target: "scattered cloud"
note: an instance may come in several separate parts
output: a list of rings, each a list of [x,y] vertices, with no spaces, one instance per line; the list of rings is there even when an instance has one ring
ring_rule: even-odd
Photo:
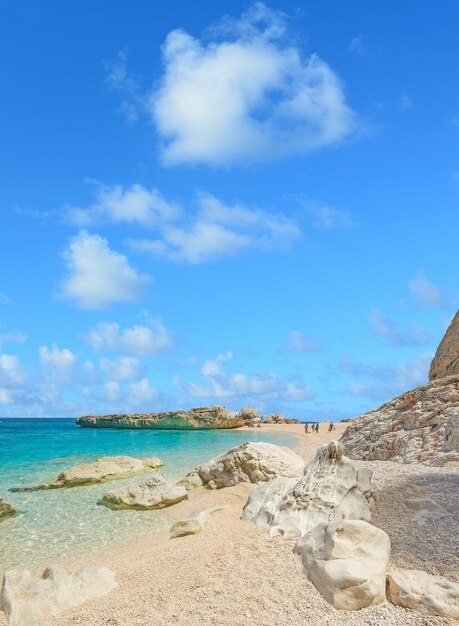
[[[153,318],[149,320],[149,326],[138,325],[134,325],[130,328],[121,329],[118,323],[114,322],[102,322],[97,324],[86,336],[86,340],[96,351],[107,350],[111,351],[126,352],[138,356],[149,356],[162,354],[174,348],[177,344],[177,339],[164,325],[160,318]]]
[[[364,44],[364,37],[361,33],[359,35],[351,39],[348,48],[349,52],[358,54],[363,55],[367,54],[366,48]]]
[[[356,117],[346,102],[341,81],[328,64],[316,55],[304,57],[300,49],[290,43],[286,16],[281,12],[268,9],[262,2],[257,2],[237,20],[226,18],[208,33],[212,40],[200,41],[183,30],[169,32],[163,47],[164,71],[160,85],[150,96],[150,109],[159,135],[163,141],[163,156],[166,163],[172,164],[200,162],[215,165],[262,161],[298,153],[305,153],[339,143],[354,133],[357,127]]]
[[[289,335],[288,348],[290,352],[297,353],[315,353],[320,352],[324,350],[324,346],[321,342],[307,337],[302,333],[298,331],[292,331]]]
[[[0,293],[0,304],[9,304],[11,301],[9,297],[5,294],[1,292]]]
[[[420,269],[416,274],[414,278],[408,284],[410,294],[416,303],[427,308],[436,308],[441,309],[445,308],[447,299],[442,289],[437,285],[428,280],[424,270]]]
[[[149,228],[158,228],[177,218],[181,210],[174,204],[166,200],[156,188],[149,190],[137,183],[127,187],[120,185],[105,185],[97,181],[93,181],[95,188],[95,200],[88,208],[74,207],[66,204],[61,211],[67,220],[80,227],[85,227],[101,223],[111,222],[120,224],[129,223]]]
[[[307,213],[311,216],[313,227],[319,230],[346,229],[352,228],[354,224],[353,220],[349,212],[340,210],[328,205],[316,202],[308,202],[305,206]]]
[[[124,49],[120,50],[114,60],[104,62],[105,69],[107,72],[106,82],[110,88],[121,93],[124,97],[117,111],[123,116],[128,124],[132,125],[136,122],[143,111],[147,103],[138,78],[128,71],[127,66],[128,50],[126,46]]]
[[[139,299],[151,278],[147,275],[137,273],[130,265],[126,256],[110,249],[107,240],[95,234],[82,230],[76,236],[71,238],[68,246],[64,252],[64,260],[67,267],[67,276],[62,284],[60,296],[71,301],[77,307],[88,309],[104,309],[117,302],[131,302]]]
[[[272,373],[268,372],[258,373],[254,375],[248,375],[241,373],[230,374],[225,371],[224,365],[231,361],[233,357],[231,351],[218,356],[213,360],[206,361],[201,371],[205,383],[201,384],[192,383],[182,387],[176,378],[176,385],[183,394],[194,398],[209,399],[213,401],[231,400],[240,403],[250,401],[257,405],[263,402],[300,402],[314,397],[312,390],[303,381],[291,379],[283,379]]]
[[[249,208],[241,204],[227,205],[211,194],[199,193],[197,197],[197,212],[186,220],[174,225],[166,225],[162,230],[158,239],[131,240],[132,247],[139,251],[146,252],[158,258],[197,264],[227,256],[233,256],[246,249],[275,250],[288,248],[293,242],[301,237],[301,230],[294,221],[280,213],[271,213],[257,209]]]
[[[16,355],[4,354],[0,354],[0,388],[12,390],[22,387],[26,380],[26,374],[20,363],[18,358]]]
[[[0,347],[5,344],[10,343],[21,344],[26,342],[28,335],[25,333],[18,331],[10,331],[0,335]]]
[[[370,311],[370,326],[374,333],[386,340],[388,344],[395,347],[406,346],[419,346],[424,345],[429,342],[432,338],[429,332],[421,326],[417,326],[413,327],[407,331],[403,331],[384,314],[380,308],[375,308]]]
[[[101,369],[107,376],[110,380],[117,381],[123,381],[136,380],[145,376],[145,367],[139,359],[135,357],[123,356],[113,360],[105,358],[100,359],[100,365]]]
[[[348,391],[351,396],[368,398],[381,401],[388,401],[393,397],[417,386],[428,382],[428,373],[433,354],[429,352],[424,352],[405,363],[384,366],[353,363],[347,358],[343,359],[340,368],[342,372],[362,378],[373,379],[370,383],[366,382],[354,381],[349,384]]]

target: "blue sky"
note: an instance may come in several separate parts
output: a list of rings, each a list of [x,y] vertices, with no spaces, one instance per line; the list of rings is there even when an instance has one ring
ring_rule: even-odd
[[[1,1],[0,208],[0,416],[72,416],[89,412],[153,411],[218,403],[236,410],[245,405],[304,419],[344,418],[373,408],[400,392],[425,382],[433,353],[459,303],[457,251],[459,175],[458,3],[446,0],[439,11],[429,3],[308,2],[170,1],[42,3]]]

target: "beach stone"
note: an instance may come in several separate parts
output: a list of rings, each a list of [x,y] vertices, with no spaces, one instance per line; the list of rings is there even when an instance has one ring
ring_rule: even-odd
[[[453,516],[452,514],[443,507],[439,505],[431,499],[407,499],[404,504],[416,513],[411,518],[424,526],[426,522]]]
[[[344,519],[371,520],[371,507],[374,502],[375,493],[371,482],[372,471],[368,468],[356,468],[343,454],[342,446],[338,442],[334,441],[319,447],[313,459],[305,468],[303,477],[299,480],[278,479],[259,486],[249,497],[242,514],[242,519],[267,527],[268,536],[282,535],[289,537],[298,537],[308,532],[318,524]]]
[[[239,420],[243,420],[246,424],[250,423],[255,420],[259,420],[259,413],[257,408],[243,408],[239,411],[238,416]]]
[[[388,598],[393,604],[414,610],[424,615],[434,615],[459,619],[459,583],[451,581],[441,576],[435,576],[419,570],[393,570],[387,576],[387,588]]]
[[[458,310],[438,347],[435,355],[430,367],[429,376],[430,381],[436,380],[443,377],[453,375],[459,375],[459,310]]]
[[[228,508],[228,505],[217,505],[194,513],[188,517],[175,523],[170,529],[170,534],[171,538],[175,538],[193,534],[197,534],[203,531],[211,515],[215,512]]]
[[[203,483],[198,473],[194,471],[189,473],[182,479],[175,484],[179,485],[184,486],[187,491],[198,488],[203,486]]]
[[[223,454],[200,465],[195,470],[208,488],[220,488],[232,486],[242,482],[254,483],[269,480],[280,476],[287,477],[298,477],[302,475],[304,468],[304,461],[289,448],[263,442],[246,442],[238,446],[232,448]]]
[[[431,465],[442,465],[459,461],[459,374],[436,380],[405,393],[378,408],[352,420],[339,441],[344,445],[345,454],[354,459],[369,460],[388,460],[403,463],[420,462]]]
[[[386,574],[390,553],[390,541],[388,535],[382,530],[362,520],[341,520],[330,524],[324,523],[317,525],[308,533],[302,536],[294,547],[294,552],[298,557],[308,578],[328,602],[336,609],[349,610],[357,610],[383,602],[385,598]]]
[[[10,491],[16,491],[40,489],[50,489],[79,486],[103,482],[127,477],[157,469],[163,465],[163,461],[156,457],[138,459],[128,456],[115,456],[111,457],[102,457],[92,462],[78,465],[63,471],[58,476],[54,482],[47,484],[32,485],[25,487],[11,489]]]
[[[6,501],[1,498],[0,499],[0,518],[3,517],[14,514],[16,511],[12,505]]]
[[[152,476],[141,482],[135,483],[109,492],[103,496],[102,503],[111,508],[120,509],[125,509],[129,508],[142,510],[147,509],[158,509],[170,506],[188,498],[187,492],[184,486],[174,484],[167,481],[162,475],[158,474]]]
[[[16,624],[22,624],[26,626],[35,626],[44,619],[57,615],[68,609],[78,606],[88,600],[103,596],[117,587],[114,575],[110,570],[104,567],[92,567],[81,569],[73,573],[62,567],[48,567],[40,577],[33,574],[27,570],[10,570],[4,574],[1,598],[1,607],[10,621]]]

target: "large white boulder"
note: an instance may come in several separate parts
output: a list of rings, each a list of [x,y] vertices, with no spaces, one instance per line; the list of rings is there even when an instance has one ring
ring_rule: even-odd
[[[337,442],[331,442],[322,446],[318,449],[314,458],[304,469],[304,476],[299,480],[278,479],[259,486],[250,496],[242,514],[242,519],[267,527],[268,536],[273,536],[278,534],[290,537],[298,537],[308,532],[318,524],[344,519],[353,519],[370,521],[374,494],[371,482],[372,471],[367,468],[355,468],[351,462],[343,456],[342,446]]]
[[[393,570],[387,576],[387,591],[389,600],[394,604],[415,610],[424,615],[435,615],[452,618],[459,619],[459,583],[450,581],[441,576],[434,576],[422,571],[414,570]]]
[[[122,456],[104,457],[99,458],[92,462],[78,465],[65,470],[59,474],[54,482],[48,484],[32,485],[23,488],[13,489],[10,491],[37,489],[49,489],[78,486],[108,481],[132,476],[154,470],[163,465],[163,461],[156,457],[140,459],[121,455]]]
[[[170,506],[188,498],[187,492],[184,486],[174,484],[167,481],[162,475],[158,474],[152,476],[141,482],[135,483],[109,492],[103,496],[102,503],[111,508],[118,509],[124,509],[128,508],[144,510],[145,509],[158,509]]]
[[[0,518],[3,517],[14,514],[16,512],[13,506],[9,503],[1,498],[0,499]]]
[[[228,505],[218,505],[199,511],[195,512],[185,519],[177,521],[169,530],[171,538],[181,537],[192,534],[197,534],[203,531],[211,515],[215,512],[228,508]]]
[[[300,477],[304,469],[304,461],[289,448],[263,442],[246,442],[229,450],[225,453],[198,466],[196,470],[205,485],[211,488],[219,488],[233,486],[242,482],[257,483],[279,477]]]
[[[326,600],[336,609],[356,610],[383,602],[385,598],[386,574],[390,553],[390,541],[386,532],[360,520],[342,520],[329,524],[323,523],[318,525],[309,532],[301,537],[294,548],[294,553],[298,556],[306,574]]]
[[[16,624],[22,624],[26,626],[36,626],[42,620],[59,614],[66,610],[77,606],[90,599],[105,595],[117,586],[114,575],[110,570],[104,567],[92,567],[81,569],[73,574],[62,567],[50,567],[45,570],[41,576],[36,576],[27,570],[11,570],[4,574],[0,605],[9,620]]]

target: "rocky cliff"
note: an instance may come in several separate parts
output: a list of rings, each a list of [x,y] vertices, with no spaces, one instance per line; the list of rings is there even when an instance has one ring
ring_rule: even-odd
[[[76,421],[81,427],[131,429],[163,429],[167,430],[178,429],[224,429],[242,427],[246,422],[240,414],[228,412],[225,407],[216,404],[211,407],[204,407],[194,408],[189,411],[177,411],[158,413],[132,414],[118,414],[98,416],[80,416]]]
[[[459,309],[450,325],[437,350],[429,371],[429,380],[432,381],[446,376],[455,375],[459,375]]]

